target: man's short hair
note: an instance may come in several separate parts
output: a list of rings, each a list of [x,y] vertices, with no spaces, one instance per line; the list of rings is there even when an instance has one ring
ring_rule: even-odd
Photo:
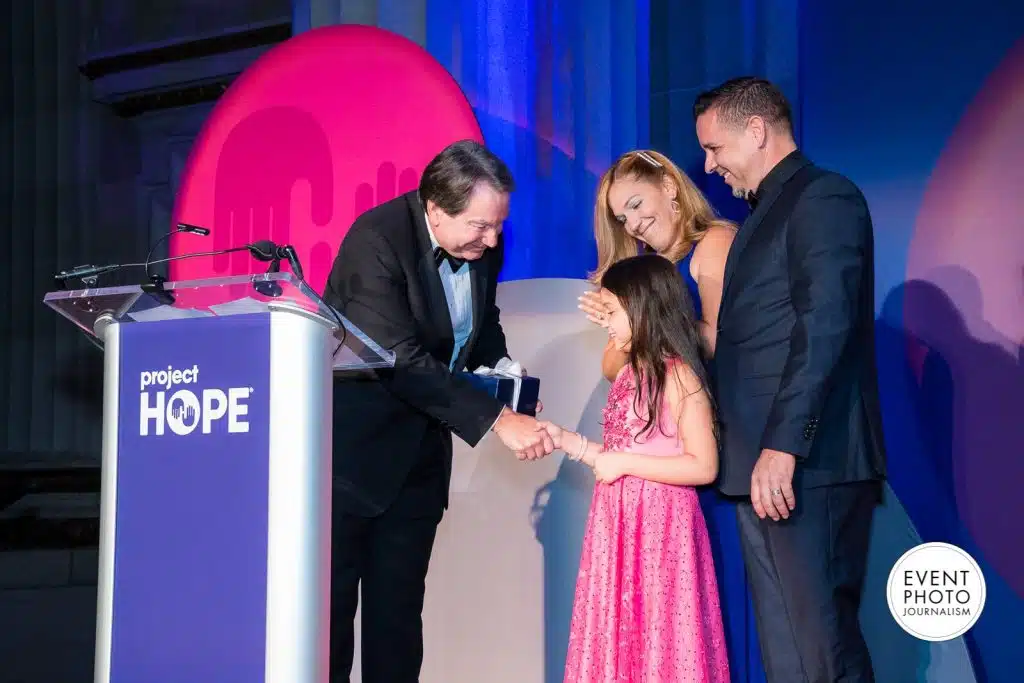
[[[730,79],[715,88],[702,93],[696,97],[693,108],[694,119],[713,109],[717,112],[719,119],[727,126],[744,126],[751,116],[759,116],[771,127],[793,134],[791,107],[781,90],[767,80],[749,76]]]
[[[429,162],[422,175],[419,187],[420,201],[426,206],[427,201],[433,202],[449,215],[454,216],[464,212],[476,184],[484,182],[500,193],[511,193],[514,188],[513,177],[505,163],[492,152],[478,142],[471,140],[461,140],[448,146]]]

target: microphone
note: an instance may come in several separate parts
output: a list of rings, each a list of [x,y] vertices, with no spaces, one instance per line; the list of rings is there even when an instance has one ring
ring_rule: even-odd
[[[120,269],[122,266],[114,264],[100,266],[90,265],[85,265],[77,266],[68,270],[62,271],[53,276],[57,285],[63,288],[67,286],[67,281],[72,279],[93,280],[102,274]],[[88,282],[85,284],[92,284]]]
[[[297,278],[304,281],[303,271],[297,254],[293,246],[289,245],[279,246],[269,240],[261,240],[249,245],[253,257],[261,261],[275,261],[286,260],[293,271]]]
[[[207,236],[211,233],[210,229],[203,227],[185,223],[178,223],[176,229],[178,231],[187,232],[203,236]]]
[[[297,278],[304,282],[303,270],[297,254],[292,245],[279,246],[269,240],[260,240],[248,246],[252,255],[258,260],[271,263],[268,272],[279,272],[281,259],[286,260]]]
[[[155,283],[161,283],[165,280],[161,276],[151,274],[150,269],[152,264],[151,259],[156,247],[174,235],[180,233],[186,233],[207,236],[210,234],[210,230],[206,228],[185,223],[178,223],[174,229],[162,236],[152,244],[145,261],[145,272],[147,279]]]
[[[302,265],[299,261],[299,256],[292,245],[287,245],[280,247],[267,240],[261,240],[249,245],[249,250],[257,261],[277,261],[286,260],[298,279],[305,282],[305,278],[302,275]],[[272,272],[276,272],[275,268]]]
[[[280,269],[280,261],[283,256],[280,252],[280,248],[273,242],[269,240],[259,240],[247,246],[250,252],[256,260],[270,263],[267,273],[277,273]],[[284,291],[276,281],[258,281],[253,284],[254,289],[259,293],[270,298],[280,297]]]
[[[336,354],[344,344],[348,331],[337,311],[325,302],[315,290],[306,283],[300,261],[296,251],[292,245],[286,245],[280,246],[269,240],[259,240],[248,246],[250,251],[257,260],[271,263],[267,273],[279,272],[281,259],[287,261],[294,274],[302,284],[306,284],[306,293],[316,299],[319,304],[328,310],[338,325],[341,336],[332,357]],[[259,293],[269,297],[277,297],[281,295],[282,291],[279,285],[272,281],[254,283],[254,287]]]
[[[157,246],[168,239],[173,235],[180,233],[186,233],[206,236],[210,235],[210,229],[185,223],[178,223],[175,228],[162,236],[155,242],[151,246],[145,260],[145,274],[148,282],[142,285],[142,289],[166,305],[173,305],[175,300],[173,295],[163,289],[166,278],[158,274],[151,274],[150,269],[152,264],[152,256]]]
[[[215,256],[247,250],[256,259],[262,261],[272,261],[284,258],[301,273],[301,268],[293,249],[285,250],[268,241],[264,240],[252,244],[220,250],[193,252],[151,261],[151,253],[145,262],[101,265],[85,264],[61,271],[54,275],[55,284],[66,289],[68,280],[82,279],[88,287],[94,286],[97,276],[127,268],[140,267],[148,268],[155,265],[174,261],[199,257]],[[208,235],[210,230],[181,223],[178,229],[168,233],[185,232],[201,235]],[[163,279],[158,276],[149,276],[153,279]]]
[[[260,240],[251,244],[219,250],[187,253],[151,261],[152,247],[144,263],[113,264],[100,266],[82,265],[61,272],[54,276],[56,282],[66,289],[67,280],[82,279],[91,287],[99,275],[131,267],[146,267],[148,276],[150,266],[185,259],[214,256],[242,251],[247,251],[257,260],[271,263],[268,272],[279,272],[281,259],[287,261],[296,277],[304,287],[304,292],[326,308],[337,323],[341,336],[332,358],[344,344],[348,331],[338,312],[324,301],[320,295],[305,281],[302,267],[296,251],[292,245],[279,246],[269,240]],[[174,305],[173,293],[163,290],[164,277],[151,276],[152,282],[141,285],[142,289],[168,305]],[[273,281],[254,282],[254,287],[259,293],[272,298],[280,297],[283,291],[278,283]],[[210,235],[209,229],[183,223],[179,223],[174,230],[161,238],[156,244],[179,231],[204,236]]]
[[[95,285],[96,278],[100,275],[129,268],[145,267],[147,262],[138,262],[136,263],[112,264],[100,266],[88,265],[81,265],[55,274],[54,279],[57,285],[63,288],[67,288],[67,281],[80,278],[88,288]],[[150,266],[190,258],[219,255],[250,250],[249,245],[220,250],[188,253],[148,262]],[[150,286],[143,284],[144,289]]]
[[[303,271],[296,252],[292,245],[285,245],[281,249],[293,272],[299,280],[304,281]]]
[[[275,260],[280,260],[279,251],[279,247],[273,242],[269,240],[259,240],[247,246],[253,257],[257,260],[265,262],[271,262]]]

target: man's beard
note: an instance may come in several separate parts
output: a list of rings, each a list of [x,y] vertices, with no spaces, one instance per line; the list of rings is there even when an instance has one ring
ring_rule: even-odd
[[[747,199],[749,191],[744,188],[738,187],[732,187],[732,193],[735,198],[743,200]]]

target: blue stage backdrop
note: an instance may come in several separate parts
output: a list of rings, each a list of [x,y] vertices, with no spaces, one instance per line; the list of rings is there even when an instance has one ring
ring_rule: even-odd
[[[518,184],[507,227],[505,280],[545,277],[581,277],[595,264],[595,252],[591,227],[592,201],[597,179],[617,154],[647,142],[648,44],[649,19],[646,4],[625,0],[502,0],[487,2],[466,1],[428,3],[426,47],[456,77],[477,114],[486,142],[511,165]]]
[[[731,76],[755,72],[780,83],[794,104],[799,141],[814,160],[849,175],[866,192],[876,225],[878,352],[890,459],[891,493],[876,522],[873,570],[862,615],[884,681],[1014,681],[1024,669],[1024,650],[1013,641],[1024,625],[1024,557],[1012,526],[1023,510],[1024,498],[1014,488],[1022,479],[1024,382],[1021,199],[1017,168],[1024,145],[1018,124],[1024,114],[1024,5],[993,0],[888,3],[881,0],[783,1],[713,0],[632,2],[621,0],[375,1],[295,0],[297,29],[339,21],[376,23],[424,45],[457,79],[472,104],[488,144],[510,163],[518,183],[509,223],[505,280],[547,277],[583,277],[596,261],[590,223],[596,178],[619,152],[648,144],[665,152],[697,177],[724,216],[742,220],[745,210],[712,179],[704,179],[689,108],[697,91]],[[968,636],[946,645],[917,642],[898,629],[885,608],[885,574],[902,552],[919,541],[943,540],[964,546],[980,561],[988,583],[988,600],[983,616]],[[731,654],[738,683],[763,680],[752,641]],[[546,681],[560,681],[559,641],[548,647]],[[582,531],[560,527],[570,556]],[[549,639],[561,640],[565,626],[548,622]]]
[[[993,0],[888,3],[881,0],[835,0],[827,3],[805,2],[801,18],[801,107],[803,145],[818,162],[844,171],[863,188],[875,219],[879,366],[892,486],[923,541],[947,541],[965,547],[980,563],[989,589],[983,615],[966,637],[976,680],[997,683],[1021,680],[1024,652],[1017,641],[1024,625],[1024,554],[1015,525],[1024,510],[1022,448],[1024,441],[1024,369],[1021,346],[1024,335],[1024,231],[1021,227],[1024,199],[1019,188],[1019,161],[1024,150],[1024,5]]]

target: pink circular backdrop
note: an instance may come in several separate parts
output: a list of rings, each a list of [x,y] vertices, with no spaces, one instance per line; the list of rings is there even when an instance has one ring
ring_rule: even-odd
[[[218,102],[193,147],[179,190],[173,220],[208,227],[213,235],[205,240],[187,235],[172,238],[171,255],[210,249],[223,249],[263,239],[295,246],[309,284],[321,293],[337,249],[354,218],[363,211],[416,187],[425,164],[447,144],[468,137],[482,142],[482,135],[470,105],[452,77],[430,54],[408,39],[374,27],[348,25],[319,28],[299,35],[269,51],[241,75]],[[268,264],[255,262],[246,251],[215,257],[173,261],[169,276],[174,280],[264,272]]]
[[[1020,350],[1024,335],[1024,194],[1021,190],[1020,159],[1024,158],[1024,139],[1019,130],[1024,117],[1024,44],[1021,40],[994,71],[963,115],[929,179],[908,254],[907,280],[920,282],[907,290],[904,310],[906,329],[948,368],[952,425],[932,424],[931,429],[952,431],[951,472],[958,515],[989,562],[1018,593],[1024,596],[1024,551],[1013,539],[1019,537],[1016,527],[1024,513],[1020,484],[1024,477],[1024,359]]]

